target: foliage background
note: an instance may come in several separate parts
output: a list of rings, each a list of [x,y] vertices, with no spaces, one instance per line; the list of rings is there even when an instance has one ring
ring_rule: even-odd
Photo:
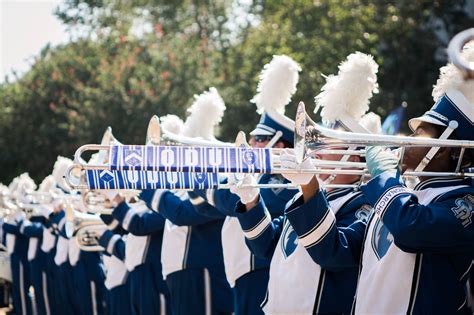
[[[97,143],[107,126],[112,126],[115,136],[123,143],[144,143],[147,121],[153,115],[176,114],[184,118],[193,96],[212,86],[216,86],[226,103],[227,109],[219,131],[221,140],[232,140],[238,130],[250,131],[258,119],[254,105],[249,102],[255,93],[259,72],[274,54],[288,54],[303,66],[297,92],[287,110],[287,116],[293,117],[298,100],[303,100],[310,108],[324,81],[322,74],[337,73],[337,65],[350,53],[357,50],[374,55],[379,65],[380,93],[372,99],[371,109],[383,116],[406,100],[408,104],[407,117],[419,115],[432,105],[431,90],[438,75],[438,69],[448,61],[445,50],[451,36],[474,25],[474,0],[433,1],[401,0],[397,2],[352,0],[273,0],[211,0],[66,0],[55,12],[74,34],[80,28],[82,34],[70,43],[53,48],[46,46],[35,60],[30,71],[12,82],[0,84],[0,182],[8,183],[21,172],[28,171],[37,182],[50,173],[57,155],[71,157],[79,146],[86,143]]]

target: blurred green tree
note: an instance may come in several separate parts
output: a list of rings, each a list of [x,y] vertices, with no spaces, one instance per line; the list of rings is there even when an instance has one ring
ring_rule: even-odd
[[[434,1],[410,0],[373,2],[360,0],[286,0],[264,1],[227,0],[209,1],[185,0],[65,0],[55,13],[70,29],[73,42],[53,48],[47,45],[36,59],[30,71],[12,82],[0,84],[0,181],[7,182],[23,171],[28,171],[38,181],[50,173],[57,155],[71,156],[81,144],[98,142],[107,125],[113,126],[115,136],[124,143],[144,143],[147,122],[152,115],[178,114],[184,119],[186,107],[191,104],[193,95],[215,85],[226,102],[227,110],[220,128],[220,139],[232,140],[238,130],[250,131],[258,119],[254,105],[249,102],[255,93],[259,72],[274,54],[288,54],[302,65],[298,90],[287,110],[287,116],[293,116],[297,102],[302,99],[311,109],[314,97],[324,83],[323,75],[337,73],[337,65],[350,53],[356,50],[372,54],[380,65],[379,74],[380,94],[374,97],[371,108],[382,116],[403,101],[409,103],[408,116],[420,115],[432,104],[431,89],[437,78],[439,67],[446,63],[445,47],[454,34],[474,24],[473,0]]]

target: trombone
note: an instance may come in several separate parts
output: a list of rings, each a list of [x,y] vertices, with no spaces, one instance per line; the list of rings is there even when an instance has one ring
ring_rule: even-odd
[[[65,226],[67,238],[75,237],[78,245],[81,250],[91,252],[105,251],[103,247],[99,245],[98,240],[101,234],[107,230],[107,226],[102,221],[98,215],[89,214],[76,211],[69,205],[66,209],[66,226]]]
[[[76,189],[90,189],[85,175],[85,170],[109,170],[108,159],[102,159],[99,164],[87,164],[81,156],[85,151],[95,151],[104,152],[104,156],[107,156],[112,148],[112,145],[103,145],[108,142],[103,140],[101,145],[84,145],[77,150],[75,156],[75,164],[69,168],[65,176],[66,180],[70,186]],[[160,123],[158,118],[155,114],[151,119],[148,126],[146,141],[147,145],[158,145],[163,142]],[[220,147],[223,142],[202,140],[185,137],[181,138],[174,137],[175,141],[179,140],[189,144],[216,147]],[[257,185],[247,185],[242,187],[281,189],[294,189],[298,188],[290,184],[259,184]],[[338,168],[347,168],[346,163],[338,161],[328,161],[323,165]],[[246,145],[245,134],[240,132],[236,140],[237,146],[242,145]],[[220,189],[229,189],[232,185],[224,184],[219,184],[216,180],[216,185],[209,188]],[[352,152],[337,150],[330,150],[332,154],[342,153],[347,154]],[[272,153],[278,154],[283,151],[280,149],[272,149]],[[338,188],[342,185],[327,185],[326,188]],[[340,170],[326,170],[332,174],[335,172],[340,174]],[[302,170],[302,172],[315,173],[315,170]],[[361,168],[365,167],[365,163],[360,163],[356,165]],[[73,176],[72,173],[80,171],[80,176]],[[295,173],[292,171],[281,169],[281,172]],[[279,161],[275,155],[274,163],[279,164]],[[355,174],[362,174],[361,171],[354,171]],[[166,174],[165,179],[173,175]],[[314,160],[315,165],[321,162]],[[111,131],[109,127],[108,131],[111,136]],[[230,145],[234,148],[235,144],[228,144]],[[354,168],[354,165],[349,166]],[[359,154],[361,151],[357,151]],[[87,205],[89,202],[85,202]]]
[[[452,63],[464,73],[466,79],[474,79],[474,62],[469,62],[465,60],[461,57],[461,52],[465,44],[474,39],[474,28],[470,28],[459,33],[451,39],[448,48],[448,56]]]
[[[99,191],[95,190],[86,190],[82,195],[82,199],[83,203],[87,209],[87,211],[91,213],[98,214],[111,215],[114,209],[111,203],[104,194]],[[138,190],[121,190],[122,196],[128,201],[129,201],[138,196],[139,192]]]

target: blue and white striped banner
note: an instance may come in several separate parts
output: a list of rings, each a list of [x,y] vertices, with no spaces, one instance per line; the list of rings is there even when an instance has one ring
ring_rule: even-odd
[[[255,148],[221,148],[201,147],[167,146],[121,145],[112,147],[109,154],[110,169],[115,170],[144,170],[174,172],[223,173],[231,172],[234,173],[271,173],[272,169],[271,149]]]
[[[149,189],[202,189],[217,188],[219,181],[216,173],[201,173],[165,172],[144,171],[130,170],[123,171],[109,170],[86,170],[87,183],[90,189],[94,190],[103,189],[134,189],[138,190]]]

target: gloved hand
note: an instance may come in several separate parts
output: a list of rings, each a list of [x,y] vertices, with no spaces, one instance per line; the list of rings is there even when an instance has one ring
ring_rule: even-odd
[[[54,212],[59,212],[59,211],[64,209],[65,207],[64,201],[63,197],[56,197],[55,199],[54,197],[53,204]]]
[[[398,168],[399,162],[399,158],[397,158],[395,154],[379,146],[366,147],[366,162],[369,173],[374,177],[384,172],[389,171],[396,172]]]
[[[259,194],[259,188],[247,187],[241,187],[243,186],[254,185],[258,184],[254,176],[250,174],[247,174],[241,181],[235,184],[231,185],[230,191],[235,194],[239,196],[242,203],[245,204],[249,203],[255,200]]]
[[[10,221],[17,223],[17,224],[25,219],[25,214],[20,210],[15,210],[10,216]]]
[[[111,202],[113,201],[119,192],[118,190],[105,190],[104,193],[106,198]]]
[[[44,218],[49,218],[49,215],[54,211],[51,208],[53,207],[49,205],[39,205],[41,206],[37,207],[38,213],[40,215],[46,217]]]
[[[316,169],[309,158],[305,160],[300,164],[296,161],[296,158],[294,152],[290,150],[286,149],[281,153],[280,158],[281,167],[285,169],[297,171],[303,169],[310,169]],[[287,173],[281,174],[294,185],[296,186],[308,184],[313,177],[315,175],[311,173],[292,173],[294,174]]]

